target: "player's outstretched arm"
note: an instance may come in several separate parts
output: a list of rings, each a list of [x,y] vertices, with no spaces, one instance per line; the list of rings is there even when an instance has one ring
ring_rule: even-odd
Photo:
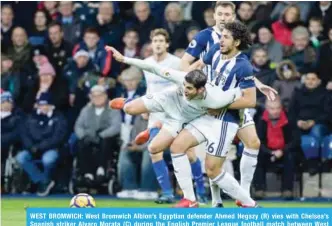
[[[268,99],[273,101],[274,99],[275,101],[276,95],[278,95],[278,92],[274,89],[271,87],[264,84],[255,77],[254,80],[256,86],[258,90],[264,94]]]
[[[182,85],[184,80],[185,74],[184,72],[174,70],[167,68],[162,67],[157,64],[152,64],[142,60],[133,58],[125,57],[118,51],[114,48],[106,45],[105,49],[109,51],[112,51],[114,57],[118,62],[125,63],[130,65],[135,66],[143,70],[150,72],[159,76],[163,78],[171,81],[180,85]]]

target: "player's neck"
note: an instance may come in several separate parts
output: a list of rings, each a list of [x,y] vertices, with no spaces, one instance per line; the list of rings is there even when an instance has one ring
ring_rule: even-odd
[[[165,60],[168,54],[168,52],[165,52],[161,54],[155,54],[154,53],[153,58],[158,62]]]
[[[222,31],[223,30],[219,29],[216,25],[214,26],[213,27],[213,28],[217,33],[221,35]]]
[[[234,49],[234,50],[230,52],[227,54],[222,54],[222,60],[226,60],[230,59],[234,57],[240,53],[240,51],[236,49]]]

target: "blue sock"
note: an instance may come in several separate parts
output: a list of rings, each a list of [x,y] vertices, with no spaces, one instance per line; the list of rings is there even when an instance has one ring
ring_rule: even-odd
[[[193,175],[196,186],[196,192],[200,195],[205,195],[205,190],[204,183],[203,172],[202,174],[201,163],[200,161],[197,157],[197,160],[195,162],[191,163],[191,168]]]
[[[165,159],[160,160],[160,161],[153,163],[153,168],[157,178],[159,184],[162,190],[162,194],[168,196],[173,196],[173,189],[172,189],[170,181],[169,176],[168,168],[164,160]]]

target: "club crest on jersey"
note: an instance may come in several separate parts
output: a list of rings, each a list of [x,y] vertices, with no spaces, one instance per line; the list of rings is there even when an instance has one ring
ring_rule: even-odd
[[[189,45],[190,48],[194,48],[198,45],[197,44],[196,40],[192,40]]]

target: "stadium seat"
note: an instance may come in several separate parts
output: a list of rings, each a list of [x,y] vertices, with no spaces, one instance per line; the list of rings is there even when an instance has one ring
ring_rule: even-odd
[[[323,139],[322,146],[322,158],[324,159],[328,159],[328,160],[332,159],[332,135],[330,135],[328,136]]]
[[[316,137],[308,135],[303,135],[301,138],[301,147],[303,152],[306,159],[312,159],[319,158],[319,143]]]

